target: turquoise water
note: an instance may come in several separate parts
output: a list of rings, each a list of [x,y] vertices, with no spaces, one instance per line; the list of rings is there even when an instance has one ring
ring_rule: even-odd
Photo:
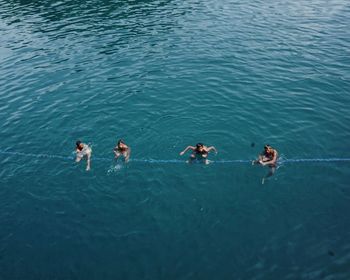
[[[277,148],[283,159],[349,158],[350,96],[350,4],[344,0],[208,1],[68,1],[0,0],[0,137],[0,193],[0,279],[329,279],[350,279],[350,207],[350,162],[293,162],[281,164],[274,176],[261,183],[268,169],[246,163],[202,164],[187,165],[178,153],[187,146],[200,142],[217,147],[219,154],[210,156],[211,160],[252,160],[267,142]],[[85,163],[77,165],[70,159],[77,138],[92,144],[92,171],[85,172]],[[132,147],[132,159],[156,161],[131,161],[127,166],[113,161],[113,148],[120,137]],[[58,155],[63,157],[38,157],[39,154]]]

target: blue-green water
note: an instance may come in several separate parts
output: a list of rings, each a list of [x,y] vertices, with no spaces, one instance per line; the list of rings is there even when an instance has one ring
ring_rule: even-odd
[[[72,160],[0,153],[0,279],[278,279],[350,279],[350,162],[305,162],[282,164],[275,175],[261,185],[267,169],[247,164],[199,164],[130,162],[127,166],[113,161],[113,148],[118,138],[123,138],[132,147],[132,158],[186,160],[178,155],[181,150],[200,141],[216,147],[220,153],[211,160],[253,159],[266,142],[276,147],[284,159],[313,158],[349,158],[350,116],[350,3],[344,0],[208,1],[96,1],[32,1],[0,0],[0,150],[23,153],[71,156],[77,138],[93,146],[92,170],[85,173],[85,162],[77,166]],[[108,161],[94,160],[94,156],[112,159]]]

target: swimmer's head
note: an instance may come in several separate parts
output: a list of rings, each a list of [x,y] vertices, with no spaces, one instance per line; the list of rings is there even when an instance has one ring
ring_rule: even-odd
[[[265,152],[266,151],[269,151],[273,148],[268,144],[267,143],[264,147]]]
[[[199,151],[202,151],[204,147],[205,146],[201,143],[197,143],[196,145],[196,149]]]
[[[83,145],[81,141],[79,140],[77,141],[76,142],[76,148],[81,149],[83,148]]]
[[[117,144],[118,146],[125,145],[124,141],[121,139],[119,139]]]

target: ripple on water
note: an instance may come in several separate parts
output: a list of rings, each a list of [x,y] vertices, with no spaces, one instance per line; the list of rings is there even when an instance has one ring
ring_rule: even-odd
[[[0,1],[0,33],[2,40],[0,51],[0,119],[1,149],[36,155],[71,155],[77,138],[93,145],[92,171],[85,172],[86,161],[77,164],[63,157],[35,157],[7,154],[0,154],[0,202],[3,207],[0,217],[0,279],[53,278],[116,279],[201,278],[348,279],[348,224],[345,213],[349,212],[348,164],[339,162],[297,162],[281,165],[274,176],[261,183],[269,168],[244,164],[181,164],[190,155],[178,156],[181,149],[199,142],[215,146],[220,152],[210,160],[254,159],[266,142],[274,145],[284,159],[347,157],[349,133],[348,11],[350,6],[344,1],[226,1],[55,1]],[[127,164],[113,161],[113,148],[120,137],[132,148],[131,159],[141,159]],[[149,164],[142,159],[170,160],[169,164],[159,161]]]

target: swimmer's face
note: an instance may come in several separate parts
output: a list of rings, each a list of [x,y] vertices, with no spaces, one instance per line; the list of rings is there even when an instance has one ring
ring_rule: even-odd
[[[203,146],[197,146],[197,150],[201,152],[205,149],[204,148]]]
[[[84,146],[83,145],[81,142],[78,147],[79,150],[82,150]]]
[[[265,147],[264,148],[266,152],[271,152],[272,148],[268,146],[267,146]]]

